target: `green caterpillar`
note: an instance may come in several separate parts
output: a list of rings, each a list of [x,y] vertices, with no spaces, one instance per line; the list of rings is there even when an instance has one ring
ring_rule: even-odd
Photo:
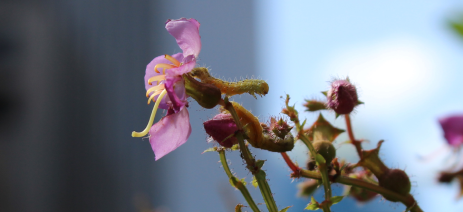
[[[220,89],[221,93],[228,96],[239,95],[244,93],[248,93],[256,98],[256,94],[261,96],[267,94],[269,90],[268,84],[263,80],[249,79],[243,80],[236,82],[229,82],[225,81],[212,77],[209,73],[208,69],[204,67],[195,68],[190,72],[192,76],[201,80],[201,82],[214,85]]]

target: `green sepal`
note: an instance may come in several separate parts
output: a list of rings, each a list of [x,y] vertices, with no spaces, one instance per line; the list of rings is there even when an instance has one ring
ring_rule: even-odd
[[[317,154],[315,157],[316,162],[319,164],[325,164],[326,162],[326,161],[322,155],[321,154]]]
[[[327,95],[328,91],[322,91],[321,93],[325,96],[327,97]]]
[[[213,152],[217,151],[218,148],[216,147],[211,147],[213,148],[209,148],[203,151],[202,154],[208,152]]]
[[[358,100],[356,105],[364,104],[364,102],[361,102],[363,101]]]
[[[332,205],[339,203],[344,197],[345,196],[335,196],[331,197],[330,202],[331,200]]]
[[[313,196],[311,198],[311,202],[308,204],[306,208],[303,209],[307,210],[316,210],[320,209],[319,207],[319,203],[315,200]]]
[[[327,140],[331,142],[332,142],[342,133],[346,131],[335,127],[325,119],[321,113],[320,113],[318,118],[312,125],[309,129],[305,130],[309,138],[313,143],[315,139],[316,140]]]
[[[283,209],[278,212],[287,212],[288,209],[292,207],[293,206],[288,206]]]
[[[258,183],[256,178],[255,177],[254,175],[253,177],[253,181],[252,179],[251,183],[256,189],[258,187]]]
[[[306,108],[306,111],[312,112],[320,110],[325,110],[327,109],[326,104],[325,102],[314,100],[310,100],[306,99],[305,101],[307,101],[303,104]]]
[[[263,164],[264,166],[265,160],[257,160],[256,163],[256,167],[260,169],[261,167],[262,169]]]

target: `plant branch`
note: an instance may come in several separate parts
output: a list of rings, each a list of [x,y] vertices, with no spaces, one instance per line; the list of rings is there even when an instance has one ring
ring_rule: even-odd
[[[227,96],[224,101],[219,102],[225,109],[229,111],[233,118],[236,124],[238,129],[235,135],[238,141],[240,148],[241,153],[247,165],[248,170],[255,176],[256,180],[269,212],[278,212],[278,208],[272,194],[270,187],[267,182],[266,178],[266,174],[258,165],[257,167],[256,161],[252,155],[244,141],[245,135],[242,124],[239,117],[236,112],[232,104],[229,102]]]
[[[382,195],[391,196],[404,204],[408,208],[413,212],[422,212],[422,209],[418,205],[416,201],[413,196],[409,194],[405,196],[389,190],[378,185],[372,183],[357,179],[344,176],[339,176],[331,175],[333,176],[328,176],[331,181],[338,183],[357,187],[372,191]],[[289,158],[286,159],[283,155],[285,161],[288,165],[293,171],[297,170],[297,174],[293,173],[292,176],[300,176],[313,179],[319,180],[323,180],[321,174],[315,171],[311,171],[303,169],[294,164]]]
[[[230,180],[230,183],[241,192],[243,196],[251,208],[254,212],[258,212],[260,211],[246,187],[245,184],[234,176],[233,175],[230,170],[227,162],[224,149],[220,149],[216,150],[218,151],[223,168]]]
[[[346,126],[348,135],[351,142],[355,147],[358,154],[361,159],[362,157],[362,151],[361,142],[355,139],[353,132],[351,121],[349,114],[345,114],[344,117],[346,122]]]

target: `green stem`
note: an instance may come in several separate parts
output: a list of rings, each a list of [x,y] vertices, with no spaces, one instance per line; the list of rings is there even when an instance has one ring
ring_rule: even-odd
[[[300,122],[296,122],[296,127],[298,131],[298,136],[301,141],[307,146],[311,155],[311,156],[315,157],[316,153],[317,154],[315,149],[312,144],[312,143],[309,139],[306,134],[304,134],[299,123]]]
[[[249,192],[244,184],[234,176],[232,174],[230,170],[226,159],[225,152],[223,149],[219,149],[221,150],[218,150],[220,157],[221,162],[224,169],[224,170],[229,178],[232,185],[240,191],[247,202],[251,208],[254,212],[258,212],[260,211],[257,206]]]
[[[326,201],[330,201],[331,199],[331,194],[332,196],[330,182],[328,175],[328,170],[326,164],[327,163],[319,163],[319,171],[320,171],[323,184],[325,192],[325,199]],[[323,209],[324,212],[330,212],[330,204],[325,204],[322,209]]]
[[[272,194],[270,187],[267,182],[265,172],[260,169],[261,168],[256,166],[256,162],[244,141],[244,137],[245,135],[243,130],[243,126],[238,115],[237,114],[232,104],[229,102],[227,96],[224,101],[219,102],[225,109],[229,111],[233,118],[237,126],[238,130],[235,136],[239,142],[240,150],[250,172],[255,176],[256,180],[269,212],[278,212],[277,206]]]

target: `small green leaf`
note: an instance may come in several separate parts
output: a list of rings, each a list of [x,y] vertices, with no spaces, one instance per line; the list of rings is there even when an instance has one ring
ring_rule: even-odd
[[[308,210],[316,210],[320,209],[319,207],[319,203],[315,200],[313,196],[311,198],[311,202],[309,203],[305,209]]]
[[[327,92],[329,91],[322,91],[321,93],[326,96],[327,96]]]
[[[287,212],[288,209],[292,207],[293,206],[288,206],[283,209],[278,212]]]
[[[230,149],[233,151],[238,150],[240,149],[239,144],[237,144],[233,145]]]
[[[256,178],[255,177],[254,175],[253,177],[253,181],[252,179],[251,183],[256,189],[258,187],[258,183]]]
[[[245,187],[247,185],[247,181],[246,183],[245,178],[243,178],[240,180]]]
[[[331,201],[333,205],[338,203],[345,197],[343,196],[335,196],[331,197],[330,201]]]
[[[202,154],[207,152],[211,152],[215,151],[213,152],[217,151],[217,147],[211,147],[213,148],[209,148],[203,151]]]
[[[256,165],[259,169],[264,165],[265,161],[263,160],[257,160],[256,163]]]
[[[239,204],[235,206],[235,212],[242,212],[241,208],[244,206],[241,204]]]
[[[359,100],[357,101],[357,105],[363,104],[365,103]]]
[[[321,154],[317,154],[315,157],[316,162],[320,164],[325,164],[326,162],[326,160],[324,158]]]

